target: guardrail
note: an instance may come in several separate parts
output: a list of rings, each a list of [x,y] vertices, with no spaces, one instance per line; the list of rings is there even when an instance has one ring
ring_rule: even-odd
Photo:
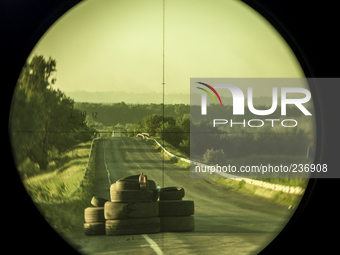
[[[224,173],[220,173],[216,172],[225,178],[229,178],[233,179],[237,181],[244,181],[247,183],[265,188],[277,191],[281,191],[285,193],[292,194],[296,194],[300,195],[304,193],[305,189],[304,189],[300,187],[294,187],[276,184],[269,183],[252,179],[237,176]],[[148,140],[152,140],[156,142],[156,144],[160,146],[163,150],[167,154],[172,157],[176,157],[177,159],[185,162],[191,164],[203,166],[207,166],[208,167],[207,165],[180,157],[173,154],[168,151],[156,140],[152,138],[150,138],[146,136],[144,137],[141,133],[137,135],[141,135]]]

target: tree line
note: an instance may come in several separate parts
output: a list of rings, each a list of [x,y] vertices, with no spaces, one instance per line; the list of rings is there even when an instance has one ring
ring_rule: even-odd
[[[50,58],[46,60],[43,56],[34,56],[30,63],[26,62],[18,79],[12,100],[9,123],[9,131],[14,159],[17,166],[21,165],[27,159],[39,165],[40,170],[46,170],[50,161],[59,154],[66,151],[76,144],[90,140],[95,130],[86,124],[84,114],[79,110],[74,108],[74,100],[68,97],[61,91],[52,87],[56,80],[53,76],[56,71],[56,61]]]
[[[208,158],[214,158],[218,157],[225,162],[229,159],[233,159],[245,157],[251,155],[305,155],[311,135],[303,130],[297,128],[287,129],[283,132],[276,132],[270,129],[266,129],[266,132],[241,132],[235,132],[229,133],[225,131],[214,128],[209,121],[205,120],[195,123],[191,121],[189,117],[181,117],[175,118],[171,116],[164,117],[160,115],[153,114],[143,118],[140,122],[130,125],[126,128],[121,129],[125,135],[132,137],[139,133],[146,132],[153,136],[157,136],[189,156],[197,158],[202,158],[207,161],[212,161]]]
[[[132,123],[137,123],[147,116],[156,115],[163,115],[163,104],[127,104],[123,102],[109,104],[81,102],[75,102],[74,106],[75,108],[84,112],[89,116],[95,114],[96,116],[94,120],[96,122],[101,123],[105,126],[114,126],[118,124],[124,125]],[[249,111],[248,107],[245,106],[244,115],[237,115],[233,116],[233,107],[229,105],[222,106],[218,105],[213,105],[209,106],[207,115],[201,115],[201,110],[199,105],[192,106],[184,104],[164,104],[164,117],[171,116],[176,119],[182,117],[190,115],[192,120],[216,119],[231,118],[235,121],[240,121],[244,119],[256,119],[259,117]],[[304,116],[302,112],[295,105],[287,105],[287,115],[290,118],[296,118]],[[271,114],[265,117],[269,119],[277,119],[281,117],[281,108],[279,105],[276,110]],[[270,107],[262,105],[257,105],[255,109],[262,110],[269,109]],[[310,106],[306,108],[313,114],[313,110]]]
[[[232,119],[236,122],[237,121],[241,121],[244,119],[257,119],[260,117],[254,114],[245,106],[243,115],[233,115],[233,106],[229,105],[222,106],[220,105],[210,105],[207,109],[207,115],[201,115],[201,106],[192,106],[190,110],[190,115],[191,119],[201,121],[201,120],[216,119]],[[294,105],[287,105],[286,113],[287,119],[304,117],[305,115],[301,111],[301,110]],[[278,119],[282,118],[281,113],[281,106],[277,106],[276,110],[272,113],[268,115],[265,115],[266,119]],[[307,104],[309,105],[305,105],[306,109],[314,116],[314,109],[311,104]],[[262,105],[256,105],[254,109],[261,110],[266,110],[270,108],[270,107]]]
[[[130,137],[135,136],[139,133],[146,132],[153,136],[157,136],[164,140],[187,155],[194,154],[191,156],[200,158],[207,154],[216,153],[223,156],[225,160],[239,158],[254,154],[261,155],[305,155],[308,144],[311,138],[310,135],[301,129],[294,128],[288,129],[284,132],[275,132],[267,129],[268,132],[244,132],[230,133],[214,128],[209,121],[204,120],[198,123],[192,123],[188,117],[181,117],[175,118],[171,116],[165,117],[161,115],[151,115],[144,118],[139,122],[131,125],[127,128],[121,129]]]
[[[92,113],[97,113],[94,121],[100,123],[101,123],[105,126],[114,126],[118,124],[124,125],[132,123],[136,123],[140,121],[145,117],[155,114],[156,115],[163,115],[163,104],[127,104],[123,102],[107,104],[99,103],[77,102],[75,104],[75,108],[79,110],[84,111],[89,115],[87,116],[92,116]],[[186,114],[190,114],[190,105],[180,104],[166,104],[164,107],[164,116],[171,116],[175,118],[182,117]]]

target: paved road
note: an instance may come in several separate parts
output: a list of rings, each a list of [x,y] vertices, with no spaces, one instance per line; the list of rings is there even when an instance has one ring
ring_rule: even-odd
[[[77,246],[82,254],[96,254],[100,255],[117,254],[131,254],[135,253],[142,254],[256,254],[271,242],[289,220],[293,212],[286,207],[257,197],[245,195],[221,185],[202,179],[190,179],[188,171],[168,163],[164,163],[161,155],[148,144],[134,138],[110,138],[98,140],[97,163],[97,180],[95,186],[95,195],[110,199],[109,190],[110,184],[123,177],[138,174],[142,172],[161,186],[179,186],[185,189],[185,199],[195,201],[195,228],[194,232],[170,233],[162,233],[143,235],[131,235],[133,239],[128,236],[86,236],[82,233],[70,233],[67,237]]]

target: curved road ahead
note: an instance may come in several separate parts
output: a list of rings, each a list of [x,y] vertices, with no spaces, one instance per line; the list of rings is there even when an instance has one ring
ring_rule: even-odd
[[[185,191],[184,200],[193,200],[195,204],[195,230],[191,232],[160,233],[144,235],[118,236],[87,236],[82,233],[71,233],[67,235],[68,240],[79,248],[79,252],[86,254],[99,254],[103,255],[114,254],[221,254],[257,254],[274,239],[292,216],[293,211],[286,207],[258,197],[242,194],[225,186],[214,183],[206,179],[190,179],[188,171],[168,163],[163,163],[163,158],[152,146],[135,138],[114,138],[110,137],[100,139],[97,145],[98,149],[96,163],[97,173],[95,187],[95,195],[109,199],[109,190],[110,184],[123,177],[143,173],[159,185],[164,187],[173,186],[183,187]]]

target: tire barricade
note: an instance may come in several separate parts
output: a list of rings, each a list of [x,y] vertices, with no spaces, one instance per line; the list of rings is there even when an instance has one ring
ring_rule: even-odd
[[[181,187],[167,187],[161,189],[159,195],[159,199],[158,203],[159,207],[159,215],[161,223],[161,232],[175,232],[194,231],[194,201],[188,200],[181,200],[185,195],[184,189]]]
[[[104,211],[104,207],[89,207],[85,209],[84,214],[85,221],[84,226],[84,233],[87,235],[98,235],[105,234],[105,226]]]
[[[94,196],[91,201],[92,207],[87,207],[84,211],[84,231],[85,235],[120,235],[143,234],[162,232],[171,232],[194,231],[194,202],[189,200],[181,200],[184,196],[184,189],[180,187],[169,187],[163,188],[158,192],[156,188],[156,183],[152,180],[147,180],[146,190],[139,189],[138,175],[125,177],[117,181],[110,186],[110,201],[99,197]]]

